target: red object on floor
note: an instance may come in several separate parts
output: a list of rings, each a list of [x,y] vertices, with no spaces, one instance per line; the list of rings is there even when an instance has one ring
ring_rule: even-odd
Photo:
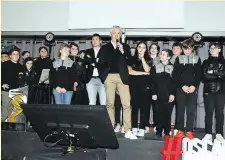
[[[192,140],[193,139],[194,139],[193,133],[191,132],[187,132],[186,135],[186,137]]]
[[[176,135],[175,136],[175,137],[182,138],[184,137],[184,132],[182,131],[178,131]]]
[[[182,138],[178,137],[176,137],[166,136],[165,139],[164,144],[164,148],[161,148],[160,151],[162,154],[162,159],[160,160],[178,160],[179,156],[182,154],[181,145]]]

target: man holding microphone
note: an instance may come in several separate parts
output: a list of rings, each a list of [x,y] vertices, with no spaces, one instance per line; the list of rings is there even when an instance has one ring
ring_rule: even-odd
[[[116,90],[118,90],[123,108],[123,114],[124,118],[123,119],[125,134],[125,138],[132,139],[137,139],[137,138],[131,131],[131,108],[130,103],[129,80],[129,76],[127,62],[128,58],[130,55],[130,48],[127,44],[123,44],[120,42],[121,34],[121,28],[118,26],[112,26],[110,34],[111,38],[111,42],[108,43],[101,47],[100,51],[99,52],[99,60],[98,58],[99,65],[98,69],[100,78],[105,85],[106,90],[107,108],[109,116],[113,126],[114,128],[115,120],[115,108],[114,104],[115,100],[115,94]]]

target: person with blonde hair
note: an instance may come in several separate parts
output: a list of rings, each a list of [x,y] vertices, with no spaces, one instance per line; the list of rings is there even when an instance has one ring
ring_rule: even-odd
[[[68,44],[62,43],[59,49],[59,57],[61,57],[53,62],[53,67],[50,71],[49,76],[50,84],[53,88],[53,94],[55,99],[55,103],[58,104],[71,104],[72,94],[73,96],[73,90],[76,90],[77,84],[78,86],[77,79],[76,67],[74,63],[69,57],[70,50],[70,46]]]

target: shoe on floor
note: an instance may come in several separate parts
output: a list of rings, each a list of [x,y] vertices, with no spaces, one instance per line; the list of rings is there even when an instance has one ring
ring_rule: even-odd
[[[212,141],[213,139],[212,134],[207,134],[203,137],[202,141]]]
[[[186,137],[190,139],[190,140],[194,139],[193,133],[191,132],[186,132]]]
[[[175,135],[175,137],[183,138],[184,136],[184,132],[182,131],[178,131]]]
[[[157,129],[156,131],[156,127],[154,127],[153,130],[156,135]]]
[[[116,133],[120,132],[121,128],[120,124],[117,124],[114,130],[115,134]]]
[[[125,133],[124,126],[122,126],[121,129],[121,133]]]
[[[151,129],[149,127],[145,127],[145,133],[149,133],[149,129]]]
[[[137,136],[142,137],[144,137],[145,133],[145,130],[143,129],[139,129]]]
[[[137,138],[130,130],[125,133],[125,138],[133,140],[137,139]]]
[[[216,139],[222,143],[224,143],[225,145],[225,140],[223,136],[220,134],[216,134]]]
[[[138,128],[132,128],[132,132],[136,137],[138,133]]]
[[[165,136],[165,133],[163,129],[162,134],[162,136]]]
[[[178,130],[176,129],[174,129],[172,133],[171,131],[171,135],[174,136],[178,133]]]

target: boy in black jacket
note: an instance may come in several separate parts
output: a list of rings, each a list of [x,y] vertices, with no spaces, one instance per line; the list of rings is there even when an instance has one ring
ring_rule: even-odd
[[[205,130],[206,134],[204,138],[202,139],[208,140],[212,140],[212,119],[214,110],[215,108],[216,128],[216,138],[220,140],[224,140],[222,136],[223,135],[224,115],[225,93],[225,62],[224,58],[221,53],[221,45],[218,43],[211,43],[209,47],[209,52],[210,54],[208,59],[204,60],[203,65],[203,71],[204,93],[204,100],[206,116],[205,117]]]
[[[1,82],[2,90],[1,94],[2,98],[2,106],[1,121],[5,121],[10,114],[11,114],[9,108],[10,108],[9,105],[10,98],[8,97],[9,95],[9,90],[14,89],[15,89],[21,86],[21,83],[22,79],[20,75],[23,74],[24,69],[20,63],[18,63],[19,59],[19,55],[20,49],[15,46],[12,46],[9,52],[9,54],[10,60],[7,61],[2,63],[1,74],[2,81]]]
[[[184,137],[184,119],[185,107],[186,109],[187,118],[186,127],[186,131],[187,131],[186,135],[189,139],[193,139],[194,138],[192,133],[193,129],[193,125],[195,116],[197,100],[197,90],[199,86],[201,78],[201,62],[200,57],[193,53],[194,43],[192,39],[188,39],[184,41],[182,45],[182,49],[184,53],[184,55],[180,55],[176,58],[174,66],[173,76],[176,82],[177,88],[178,86],[177,93],[177,97],[176,95],[178,108],[177,117],[177,127],[178,131],[176,135],[176,136],[180,137]]]
[[[160,63],[156,64],[152,69],[152,73],[154,81],[152,89],[152,94],[153,92],[152,98],[156,103],[156,136],[160,138],[161,136],[162,138],[162,132],[163,128],[164,130],[165,135],[169,135],[169,134],[171,127],[171,117],[173,106],[173,102],[175,98],[175,94],[176,90],[174,83],[173,85],[173,80],[171,75],[173,70],[173,66],[169,61],[172,56],[172,51],[168,49],[164,49],[161,54],[160,57]]]

